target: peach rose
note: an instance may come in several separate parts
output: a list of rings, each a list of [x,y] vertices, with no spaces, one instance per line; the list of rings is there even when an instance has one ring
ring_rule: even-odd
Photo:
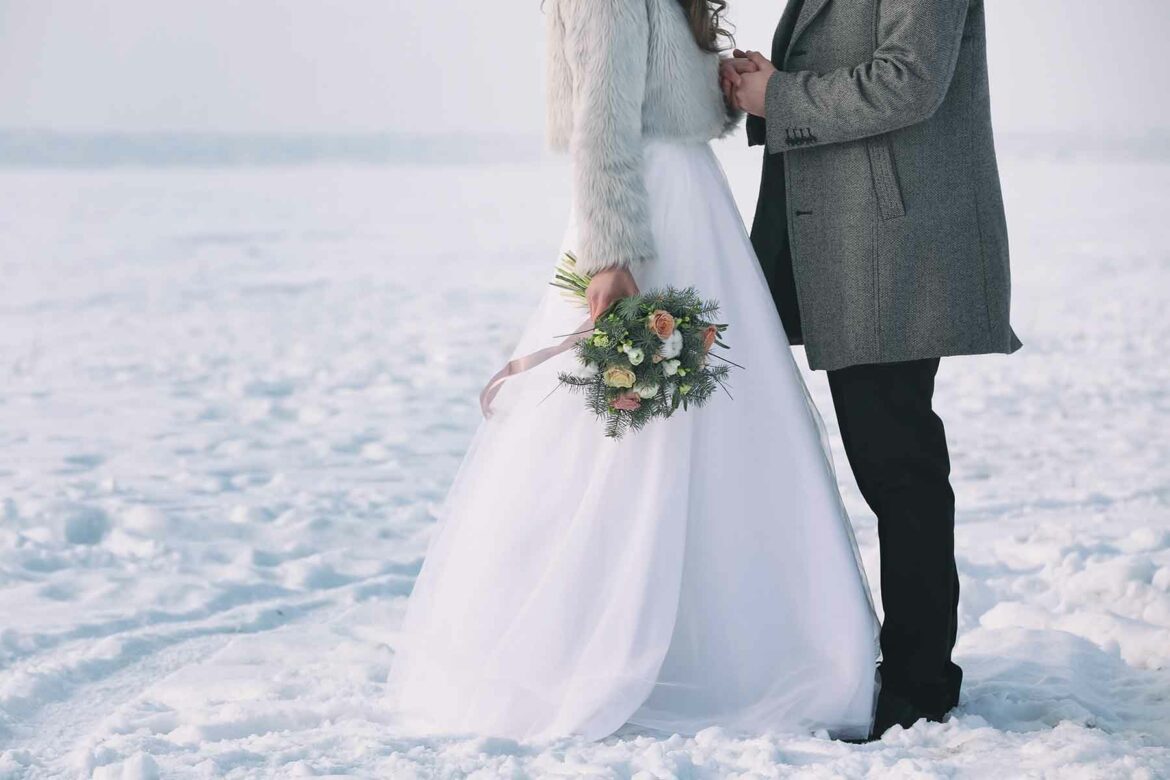
[[[624,393],[612,401],[611,405],[615,410],[628,411],[635,411],[639,409],[641,405],[641,399],[637,393]]]
[[[619,366],[610,366],[604,370],[602,377],[604,384],[610,387],[619,388],[632,388],[636,381],[636,376],[634,372],[626,368]]]
[[[674,317],[668,312],[664,310],[656,310],[649,315],[649,326],[661,340],[667,340],[675,331],[676,323]]]
[[[704,352],[709,351],[715,343],[718,335],[718,330],[716,326],[712,325],[706,328],[703,333],[703,341],[702,341]]]

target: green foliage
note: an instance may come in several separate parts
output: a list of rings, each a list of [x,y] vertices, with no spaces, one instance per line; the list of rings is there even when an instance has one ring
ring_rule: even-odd
[[[727,326],[714,321],[720,308],[717,301],[702,299],[693,288],[679,290],[670,287],[619,300],[597,320],[593,334],[582,339],[574,349],[584,372],[560,374],[561,385],[584,396],[588,408],[605,422],[605,434],[618,439],[630,431],[638,431],[653,419],[669,417],[680,408],[687,410],[703,406],[719,388],[725,389],[731,366],[725,363],[715,364],[703,343],[709,327],[716,339],[711,349],[728,349],[721,337]],[[565,290],[569,296],[584,303],[590,277],[576,273],[576,258],[568,252],[562,258],[552,285]],[[675,335],[668,340],[661,339],[650,324],[652,314],[665,311],[673,319]],[[629,399],[637,398],[637,408],[616,409],[615,403],[633,403]],[[633,388],[621,386],[629,383],[632,376]]]

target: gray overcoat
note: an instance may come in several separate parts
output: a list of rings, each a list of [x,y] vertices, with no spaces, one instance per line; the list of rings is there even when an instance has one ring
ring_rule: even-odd
[[[768,154],[784,154],[784,165],[764,167],[786,181],[763,181],[762,196],[783,186],[787,224],[755,225],[755,232],[787,229],[803,338],[811,368],[824,369],[952,355],[1013,352],[1021,346],[1011,327],[1008,238],[992,134],[983,0],[807,0],[790,3],[777,31],[773,61],[780,70],[768,83],[765,118],[749,121],[749,142],[766,144]]]

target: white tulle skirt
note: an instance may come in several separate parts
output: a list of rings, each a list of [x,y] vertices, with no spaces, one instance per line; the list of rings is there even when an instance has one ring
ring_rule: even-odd
[[[688,734],[713,725],[745,733],[828,731],[843,738],[867,735],[874,706],[877,622],[816,417],[721,168],[708,145],[654,142],[646,149],[645,174],[659,259],[634,272],[641,289],[692,286],[721,302],[731,358],[745,367],[732,373],[731,393],[614,442],[577,395],[555,390],[557,373],[575,365],[570,352],[506,383],[465,458],[409,603],[389,685],[403,732],[472,733],[532,740],[572,734],[601,739],[626,724]],[[550,287],[515,351],[519,356],[549,345],[578,326],[585,313]]]

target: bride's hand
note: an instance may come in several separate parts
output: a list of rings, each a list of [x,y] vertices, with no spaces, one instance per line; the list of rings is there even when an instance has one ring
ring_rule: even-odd
[[[631,273],[625,268],[610,268],[601,271],[594,275],[586,291],[586,296],[590,311],[590,315],[595,321],[617,300],[639,294],[639,289]]]
[[[760,67],[746,56],[748,54],[736,48],[732,57],[722,59],[720,73],[721,86],[727,103],[732,106],[736,106],[734,91],[742,84],[741,74],[755,72]]]

